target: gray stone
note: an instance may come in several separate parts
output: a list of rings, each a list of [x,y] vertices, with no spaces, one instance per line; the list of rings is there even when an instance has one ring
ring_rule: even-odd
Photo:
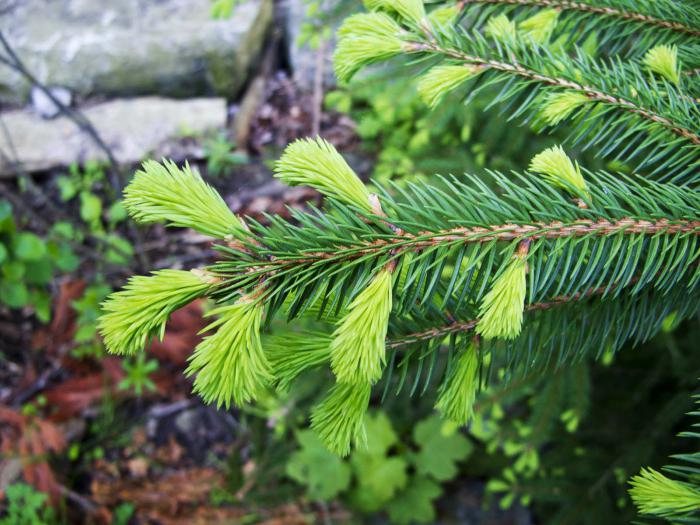
[[[223,21],[210,18],[210,0],[113,0],[106,2],[91,0],[22,0],[11,12],[0,17],[0,28],[30,71],[44,84],[63,86],[78,95],[126,95],[157,94],[180,97],[210,94],[233,97],[244,83],[250,68],[261,48],[272,18],[272,0],[249,0],[237,6],[232,17]],[[19,104],[27,100],[30,87],[25,79],[5,66],[0,66],[0,101]]]
[[[31,88],[30,96],[33,109],[41,117],[47,119],[51,119],[55,117],[61,112],[61,108],[52,99],[45,91],[36,86]],[[60,87],[49,87],[48,92],[63,106],[70,107],[72,100],[72,94],[67,89]]]
[[[211,130],[225,128],[227,113],[226,99],[217,98],[177,100],[154,97],[142,97],[131,99],[120,99],[83,109],[83,114],[93,125],[106,144],[111,148],[118,163],[136,163],[148,156],[158,157],[171,139],[185,136],[197,136]],[[60,116],[53,120],[44,120],[28,110],[14,110],[1,115],[8,134],[0,133],[0,176],[12,176],[16,172],[14,163],[17,159],[25,170],[34,171],[69,165],[73,162],[84,162],[88,160],[105,160],[105,155],[90,138],[65,116]]]
[[[322,84],[327,87],[334,87],[337,81],[333,70],[332,57],[336,42],[335,36],[338,27],[342,21],[342,17],[333,17],[332,13],[339,5],[342,0],[325,0],[320,8],[330,15],[330,39],[323,42],[321,47],[314,49],[306,43],[299,45],[299,38],[304,24],[314,23],[314,18],[307,16],[307,3],[303,0],[285,0],[284,7],[288,56],[295,83],[304,90],[309,91],[313,90],[317,69],[322,67]]]

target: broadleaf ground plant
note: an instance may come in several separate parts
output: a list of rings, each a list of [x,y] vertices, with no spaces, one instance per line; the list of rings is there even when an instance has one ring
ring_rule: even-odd
[[[564,140],[538,153],[521,171],[436,176],[399,186],[389,182],[367,187],[333,146],[319,137],[291,143],[275,166],[275,174],[284,184],[313,186],[327,198],[323,208],[291,212],[291,219],[270,215],[264,223],[234,215],[195,171],[168,163],[147,162],[127,189],[124,205],[135,220],[191,228],[214,238],[220,260],[204,269],[159,271],[135,278],[106,300],[100,326],[109,350],[128,355],[140,350],[152,336],[162,336],[169,313],[196,298],[206,296],[216,303],[205,339],[193,352],[188,373],[195,377],[194,388],[205,400],[224,407],[252,402],[269,388],[285,388],[307,369],[330,370],[336,382],[311,412],[311,426],[327,449],[342,456],[366,445],[365,415],[372,398],[382,399],[406,388],[413,394],[433,395],[437,412],[455,424],[469,424],[479,389],[536,374],[546,375],[587,359],[606,359],[627,342],[643,342],[660,331],[670,313],[678,322],[696,314],[700,303],[700,200],[696,190],[700,172],[699,66],[700,13],[692,1],[565,0],[473,0],[425,6],[420,0],[371,0],[366,12],[350,16],[339,29],[334,68],[342,83],[367,66],[395,59],[423,67],[416,89],[428,106],[439,106],[449,95],[470,102],[477,93],[493,93],[484,117],[524,123],[541,133],[558,130]],[[691,519],[698,510],[697,476],[672,468],[668,477],[650,469],[634,481],[633,496],[642,513]],[[264,345],[260,333],[282,316],[293,326],[301,318],[315,318],[316,331],[291,332]],[[569,155],[586,149],[621,169],[590,170]],[[536,469],[537,458],[526,449],[519,457]],[[562,416],[572,430],[577,424],[575,411]],[[426,466],[434,476],[443,469]]]

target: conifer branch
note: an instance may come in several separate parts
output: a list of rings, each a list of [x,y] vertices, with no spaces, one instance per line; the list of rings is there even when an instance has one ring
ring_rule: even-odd
[[[478,4],[509,5],[525,7],[533,7],[553,9],[560,11],[576,11],[587,14],[620,19],[625,21],[636,22],[644,25],[677,32],[687,35],[700,38],[700,30],[677,20],[666,19],[641,12],[635,12],[613,7],[614,2],[609,1],[597,2],[589,2],[561,0],[458,0],[457,5],[460,10],[468,6]],[[682,14],[693,14],[691,10],[687,9],[686,13],[680,13],[685,6],[678,6],[678,17]],[[642,7],[638,1],[636,7]]]
[[[470,333],[475,331],[480,321],[479,317],[469,320],[452,322],[448,324],[409,334],[389,339],[386,344],[387,349],[397,349],[423,342],[440,340],[452,335]],[[524,310],[528,312],[544,311],[573,302],[583,300],[602,295],[610,291],[611,286],[607,285],[590,290],[569,295],[557,296],[546,301],[525,305]],[[630,285],[638,281],[637,279],[633,279]]]
[[[570,90],[583,94],[591,101],[603,104],[608,104],[639,116],[651,122],[658,124],[695,145],[700,145],[700,135],[694,130],[688,128],[668,117],[635,103],[628,99],[605,92],[593,86],[579,83],[566,78],[547,75],[527,68],[516,62],[509,62],[496,60],[483,56],[473,55],[451,48],[445,48],[436,43],[429,43],[413,42],[410,49],[414,52],[424,51],[437,53],[451,58],[463,61],[470,65],[518,76],[522,78],[549,86]]]

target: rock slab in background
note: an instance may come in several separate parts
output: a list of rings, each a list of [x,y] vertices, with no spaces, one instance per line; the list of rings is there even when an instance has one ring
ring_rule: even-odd
[[[272,19],[272,0],[249,0],[236,6],[233,16],[225,21],[210,19],[210,0],[113,0],[106,2],[91,0],[23,0],[10,12],[0,17],[0,28],[30,71],[44,84],[62,86],[79,95],[139,95],[156,93],[169,96],[198,96],[210,94],[233,97],[246,80],[249,68],[259,52]],[[27,102],[30,86],[20,75],[0,64],[0,101],[15,104]]]
[[[227,108],[226,100],[222,98],[176,100],[153,97],[116,100],[83,109],[83,113],[92,123],[119,163],[135,163],[156,152],[171,138],[186,135],[198,135],[214,129],[220,129],[226,126]],[[71,121],[63,116],[50,120],[44,120],[33,112],[25,110],[5,112],[2,117],[10,136],[0,132],[0,177],[16,175],[16,168],[4,158],[16,156],[26,171],[38,171],[90,160],[105,160],[104,152],[97,147],[92,139],[84,133]]]
[[[299,39],[304,25],[315,23],[316,19],[307,15],[307,3],[303,0],[285,0],[283,6],[285,14],[286,35],[289,61],[295,83],[306,91],[313,91],[315,75],[320,63],[323,69],[322,82],[327,87],[333,87],[337,83],[333,68],[332,58],[336,43],[335,35],[338,27],[343,20],[343,16],[336,13],[340,0],[324,0],[320,8],[331,18],[331,40],[323,42],[323,46],[313,50],[307,43],[299,45]]]

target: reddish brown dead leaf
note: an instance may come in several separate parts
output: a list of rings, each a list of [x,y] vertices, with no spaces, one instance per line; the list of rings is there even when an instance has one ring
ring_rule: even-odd
[[[195,301],[178,310],[172,314],[166,326],[166,331],[163,341],[154,340],[148,351],[161,360],[170,362],[178,366],[184,366],[188,357],[192,352],[194,348],[202,339],[198,334],[207,324],[202,317],[202,307],[200,301]]]
[[[103,371],[80,377],[73,377],[45,391],[44,394],[49,406],[54,408],[51,418],[57,421],[62,421],[80,414],[91,405],[100,401],[108,391],[113,396],[119,395],[117,386],[124,376],[119,358],[109,357],[103,359],[100,363]]]
[[[54,474],[48,463],[50,453],[57,453],[63,451],[66,446],[65,437],[61,429],[51,422],[34,415],[25,415],[6,407],[0,406],[0,452],[7,457],[16,457],[21,461],[25,480],[42,492],[48,494],[52,503],[58,503],[60,495],[59,486]]]
[[[156,478],[140,479],[111,479],[96,475],[92,483],[92,492],[97,503],[111,508],[122,502],[129,502],[135,506],[139,517],[165,524],[167,519],[181,518],[191,515],[195,509],[208,505],[210,492],[216,487],[222,486],[224,479],[222,474],[211,468],[193,468]]]

